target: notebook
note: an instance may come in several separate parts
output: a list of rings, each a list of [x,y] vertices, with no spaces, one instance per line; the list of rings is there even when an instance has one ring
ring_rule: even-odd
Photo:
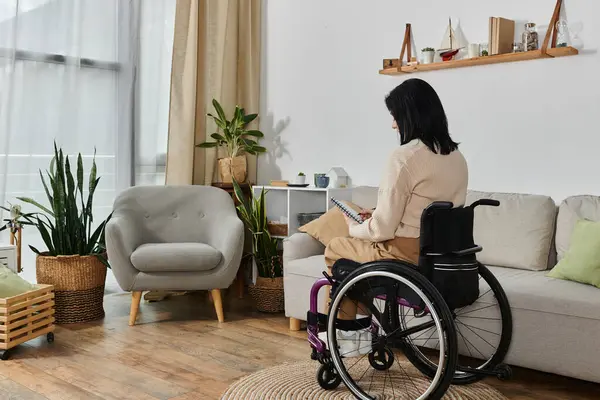
[[[344,214],[358,223],[361,224],[363,221],[362,217],[355,211],[349,207],[344,203],[334,198],[331,198],[331,202],[341,210]]]

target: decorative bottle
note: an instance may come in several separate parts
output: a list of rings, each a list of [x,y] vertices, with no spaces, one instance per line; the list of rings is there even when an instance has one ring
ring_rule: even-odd
[[[522,39],[523,47],[524,51],[530,51],[538,49],[539,41],[538,33],[536,29],[536,23],[526,23],[525,26],[525,30],[522,35]]]

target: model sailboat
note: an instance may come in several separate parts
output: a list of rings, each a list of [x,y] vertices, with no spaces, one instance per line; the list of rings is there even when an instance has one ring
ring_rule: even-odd
[[[453,19],[449,18],[449,23],[443,38],[442,43],[439,50],[438,50],[443,61],[447,61],[453,58],[460,50],[464,48],[468,45],[468,41],[467,41],[460,25],[460,21],[458,22],[456,30],[453,29],[452,24],[452,20]]]

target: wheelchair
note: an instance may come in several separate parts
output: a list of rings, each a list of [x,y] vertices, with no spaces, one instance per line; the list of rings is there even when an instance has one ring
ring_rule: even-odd
[[[312,286],[310,296],[310,309],[307,314],[308,340],[312,350],[311,358],[321,364],[316,375],[319,383],[324,390],[336,389],[342,382],[357,399],[440,399],[452,384],[471,384],[491,375],[504,380],[513,376],[510,367],[502,363],[510,345],[512,334],[512,318],[510,306],[504,290],[489,269],[477,261],[476,254],[483,249],[474,243],[473,234],[474,210],[477,206],[500,206],[497,200],[482,199],[468,206],[455,207],[450,202],[433,202],[421,215],[420,252],[418,266],[398,260],[386,260],[359,264],[350,260],[339,260],[333,265],[331,275],[327,273]],[[327,285],[331,285],[328,315],[318,313],[318,292]]]

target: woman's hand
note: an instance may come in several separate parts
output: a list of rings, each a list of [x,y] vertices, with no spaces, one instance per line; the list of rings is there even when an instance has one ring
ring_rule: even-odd
[[[359,214],[363,220],[364,221],[372,217],[373,211],[373,210],[362,209],[359,213]]]
[[[363,209],[358,213],[362,220],[364,221],[372,217],[373,210],[369,210]],[[357,222],[353,219],[344,214],[343,215],[348,225],[349,226],[357,224]]]

